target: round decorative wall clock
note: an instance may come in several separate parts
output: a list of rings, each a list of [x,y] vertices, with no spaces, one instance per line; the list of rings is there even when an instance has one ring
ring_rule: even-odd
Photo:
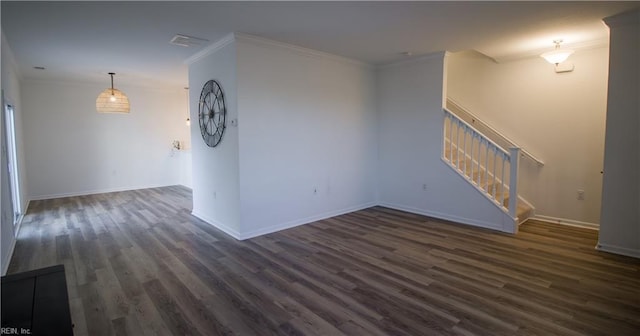
[[[199,110],[198,114],[199,118],[199,123],[201,134],[205,143],[210,147],[216,147],[220,142],[224,133],[225,127],[226,107],[222,90],[218,82],[214,80],[210,80],[205,83],[202,90],[199,101]]]

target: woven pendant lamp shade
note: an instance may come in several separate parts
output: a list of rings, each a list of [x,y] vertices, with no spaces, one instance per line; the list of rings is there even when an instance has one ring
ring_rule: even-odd
[[[130,113],[130,106],[128,98],[123,92],[117,89],[113,88],[113,77],[114,73],[110,73],[112,82],[112,87],[106,89],[100,94],[96,100],[96,108],[97,112],[102,113]]]

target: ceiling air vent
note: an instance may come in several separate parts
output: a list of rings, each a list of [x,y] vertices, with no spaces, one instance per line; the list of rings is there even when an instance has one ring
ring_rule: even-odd
[[[198,46],[206,42],[208,42],[208,40],[181,34],[177,34],[170,40],[170,44],[176,45],[184,47],[191,47]]]

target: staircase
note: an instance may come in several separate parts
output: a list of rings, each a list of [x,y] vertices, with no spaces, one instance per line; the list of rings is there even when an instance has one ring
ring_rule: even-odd
[[[486,124],[481,122],[473,115],[451,100],[447,100],[447,106],[444,110],[445,115],[444,122],[443,152],[442,160],[488,199],[492,203],[507,214],[514,222],[515,231],[517,231],[517,226],[534,215],[534,207],[517,193],[518,178],[518,170],[521,157],[525,157],[533,160],[540,165],[544,165],[541,161]],[[483,132],[477,128],[483,128]]]

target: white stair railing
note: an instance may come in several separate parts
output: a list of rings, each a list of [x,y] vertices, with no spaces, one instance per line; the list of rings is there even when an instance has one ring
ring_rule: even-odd
[[[488,138],[468,123],[444,108],[445,115],[444,122],[443,160],[498,206],[515,219],[518,199],[517,192],[518,168],[521,148],[513,147],[507,151]]]
[[[525,158],[534,162],[540,167],[544,166],[544,162],[538,157],[534,155],[501,132],[485,122],[453,99],[448,97],[446,101],[446,109],[456,115],[460,119],[467,122],[480,132],[503,148],[509,148],[516,147],[520,148],[521,158]]]

